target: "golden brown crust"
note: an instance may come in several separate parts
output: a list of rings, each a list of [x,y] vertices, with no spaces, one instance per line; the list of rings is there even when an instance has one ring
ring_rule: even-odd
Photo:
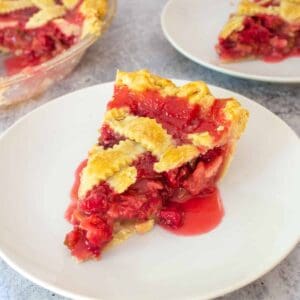
[[[173,96],[185,98],[192,104],[200,104],[203,110],[209,110],[214,101],[214,98],[209,90],[207,86],[203,81],[199,81],[191,82],[187,84],[180,87],[176,86],[171,80],[160,77],[151,73],[147,70],[141,70],[134,72],[126,72],[118,71],[116,79],[116,85],[119,86],[125,85],[131,90],[138,92],[142,92],[148,90],[155,90],[159,92],[162,96]]]
[[[222,38],[226,39],[231,33],[236,31],[240,31],[244,29],[244,24],[245,16],[233,15],[225,25],[219,35]]]
[[[175,147],[170,148],[164,153],[163,154],[158,162],[154,164],[154,170],[159,173],[171,170],[178,167],[190,161],[195,158],[199,155],[199,151],[198,148],[193,145],[189,144],[185,144],[187,145],[183,145]]]
[[[25,26],[26,29],[32,29],[41,27],[51,21],[61,17],[65,15],[66,11],[66,9],[61,5],[55,5],[41,9],[31,17],[28,21]]]
[[[166,79],[150,73],[148,70],[141,70],[133,72],[123,72],[118,70],[117,73],[115,85],[119,86],[123,86],[123,85],[127,86],[130,90],[138,92],[142,92],[148,90],[156,90],[160,92],[164,96],[173,96],[177,93],[177,88],[175,84],[170,80]]]
[[[63,18],[59,18],[52,21],[62,33],[66,36],[76,36],[80,35],[81,29],[79,25],[73,24],[70,23]]]
[[[188,135],[188,138],[191,140],[192,144],[196,146],[197,147],[202,147],[206,149],[211,149],[215,147],[216,145],[216,143],[214,141],[214,137],[207,131],[199,133],[193,133]]]
[[[119,194],[120,194],[127,190],[127,188],[131,185],[136,182],[137,175],[137,171],[135,167],[131,166],[130,167],[126,167],[122,169],[109,178],[108,177],[107,182],[113,190]]]
[[[129,114],[126,110],[122,109],[112,109],[107,112],[105,118],[105,122],[114,130],[120,134],[140,144],[154,155],[160,157],[172,144],[172,138],[162,126],[154,119],[144,117],[140,117]]]
[[[68,9],[70,10],[76,7],[76,6],[79,2],[79,0],[62,0],[63,5]]]
[[[239,5],[237,10],[237,14],[240,15],[247,16],[251,16],[259,14],[273,14],[278,15],[280,11],[280,8],[277,6],[271,6],[265,7],[261,5],[263,4],[256,3],[249,0],[242,0]]]
[[[145,151],[140,145],[128,139],[129,140],[123,141],[113,147],[106,150],[98,146],[94,146],[89,153],[89,157],[87,165],[82,171],[80,184],[79,191],[79,198],[85,197],[85,194],[97,184],[101,182],[106,180],[120,171],[121,169],[126,167],[132,163],[139,155]]]
[[[300,22],[300,1],[298,0],[283,0],[281,1],[280,10],[280,15],[286,20],[290,22]]]
[[[107,13],[108,7],[108,5],[107,0],[84,0],[80,8],[80,12],[85,16],[85,20],[83,25],[81,37],[82,38],[86,37],[88,35],[99,35],[101,32],[103,25],[103,21]]]

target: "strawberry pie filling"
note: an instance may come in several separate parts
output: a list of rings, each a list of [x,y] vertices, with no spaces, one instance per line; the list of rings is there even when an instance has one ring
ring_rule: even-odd
[[[300,55],[300,24],[290,24],[288,23],[278,16],[274,15],[259,14],[255,16],[245,18],[243,31],[234,32],[225,39],[221,37],[219,39],[219,43],[217,46],[217,50],[222,60],[227,61],[242,59],[248,57],[259,57],[266,61],[279,61],[291,56],[295,56]]]
[[[137,170],[137,180],[125,192],[118,194],[105,182],[100,183],[87,193],[83,199],[77,199],[81,171],[86,166],[86,161],[81,164],[76,172],[75,181],[72,191],[72,201],[66,213],[66,219],[75,226],[65,239],[65,243],[69,248],[74,256],[81,260],[100,257],[102,251],[113,238],[113,234],[120,224],[137,223],[153,220],[164,228],[174,233],[183,234],[199,234],[213,229],[221,221],[224,212],[218,192],[215,185],[220,175],[220,170],[229,146],[225,145],[210,150],[191,161],[169,171],[160,173],[155,172],[153,166],[157,159],[149,152],[140,155],[132,164]],[[226,123],[222,110],[226,102],[216,101],[209,111],[203,114],[199,105],[190,105],[187,99],[175,97],[162,97],[157,91],[148,91],[140,93],[133,93],[125,87],[116,87],[113,100],[107,105],[109,109],[113,108],[128,107],[133,115],[155,118],[167,131],[179,145],[185,142],[189,133],[208,131],[216,140],[222,136],[215,129],[217,124],[223,124],[226,128]],[[124,137],[115,133],[108,125],[104,124],[100,131],[99,145],[107,148],[119,143]]]
[[[201,106],[189,104],[188,99],[171,96],[162,97],[158,91],[146,91],[142,93],[131,93],[126,86],[119,87],[115,87],[114,99],[108,105],[108,109],[116,108],[129,107],[130,111],[135,115],[146,117],[155,118],[167,131],[176,141],[179,145],[185,143],[187,140],[187,135],[191,133],[202,132],[207,131],[216,138],[221,138],[220,133],[215,129],[217,128],[216,124],[223,123],[226,125],[226,121],[223,115],[222,110],[226,104],[226,100],[222,101],[215,101],[209,112],[204,115],[201,110]]]

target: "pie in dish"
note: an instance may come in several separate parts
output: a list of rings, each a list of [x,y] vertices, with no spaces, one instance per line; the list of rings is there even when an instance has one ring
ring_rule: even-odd
[[[6,60],[6,70],[9,75],[15,74],[26,67],[37,65],[50,59],[89,35],[96,35],[100,34],[103,23],[107,10],[107,0],[0,0],[0,51],[8,52],[12,55]]]
[[[258,58],[266,61],[275,62],[291,56],[295,56],[300,55],[300,0],[241,0],[236,13],[230,16],[229,20],[219,35],[219,41],[216,48],[221,60],[227,62],[248,59]]]
[[[107,107],[97,144],[90,149],[87,160],[82,163],[77,172],[78,176],[72,191],[72,201],[66,212],[66,218],[73,226],[73,230],[65,236],[65,244],[79,261],[100,257],[102,251],[125,240],[134,233],[145,233],[152,229],[155,223],[174,229],[184,226],[185,216],[179,205],[198,195],[204,194],[214,187],[227,168],[237,142],[245,128],[248,118],[248,112],[234,99],[216,99],[211,93],[207,85],[201,81],[191,82],[178,88],[172,81],[151,74],[145,70],[129,73],[118,71],[113,96]]]

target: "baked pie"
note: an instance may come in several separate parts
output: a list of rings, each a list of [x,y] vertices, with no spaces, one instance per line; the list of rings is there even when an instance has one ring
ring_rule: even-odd
[[[67,49],[88,35],[99,34],[107,11],[107,0],[0,0],[0,51],[11,53],[5,64],[8,75],[14,74],[26,67],[37,65],[50,59]]]
[[[173,230],[182,228],[187,220],[181,205],[187,203],[190,199],[212,193],[216,184],[228,166],[236,144],[245,128],[248,118],[248,112],[233,98],[217,99],[211,93],[207,85],[201,81],[192,82],[178,87],[171,81],[152,74],[145,70],[130,73],[117,72],[113,98],[108,104],[98,142],[90,149],[87,160],[82,163],[78,169],[76,181],[72,190],[72,201],[66,212],[66,218],[73,226],[73,230],[65,236],[65,244],[79,261],[100,257],[102,251],[125,240],[132,234],[149,232],[156,223]]]
[[[233,61],[252,58],[258,58],[266,61],[275,62],[291,56],[296,56],[300,54],[300,0],[241,0],[236,13],[230,16],[229,20],[222,30],[219,36],[219,41],[216,47],[218,53],[222,61]]]

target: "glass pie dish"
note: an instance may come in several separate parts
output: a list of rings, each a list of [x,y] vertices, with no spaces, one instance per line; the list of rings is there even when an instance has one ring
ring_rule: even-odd
[[[0,56],[0,108],[4,108],[35,97],[41,94],[52,85],[61,80],[73,70],[79,62],[87,49],[98,39],[109,26],[115,14],[116,8],[116,0],[108,0],[108,10],[103,23],[100,36],[91,34],[61,53],[49,60],[38,65],[27,68],[16,74],[11,76],[5,75],[4,62],[6,55],[2,54]]]

